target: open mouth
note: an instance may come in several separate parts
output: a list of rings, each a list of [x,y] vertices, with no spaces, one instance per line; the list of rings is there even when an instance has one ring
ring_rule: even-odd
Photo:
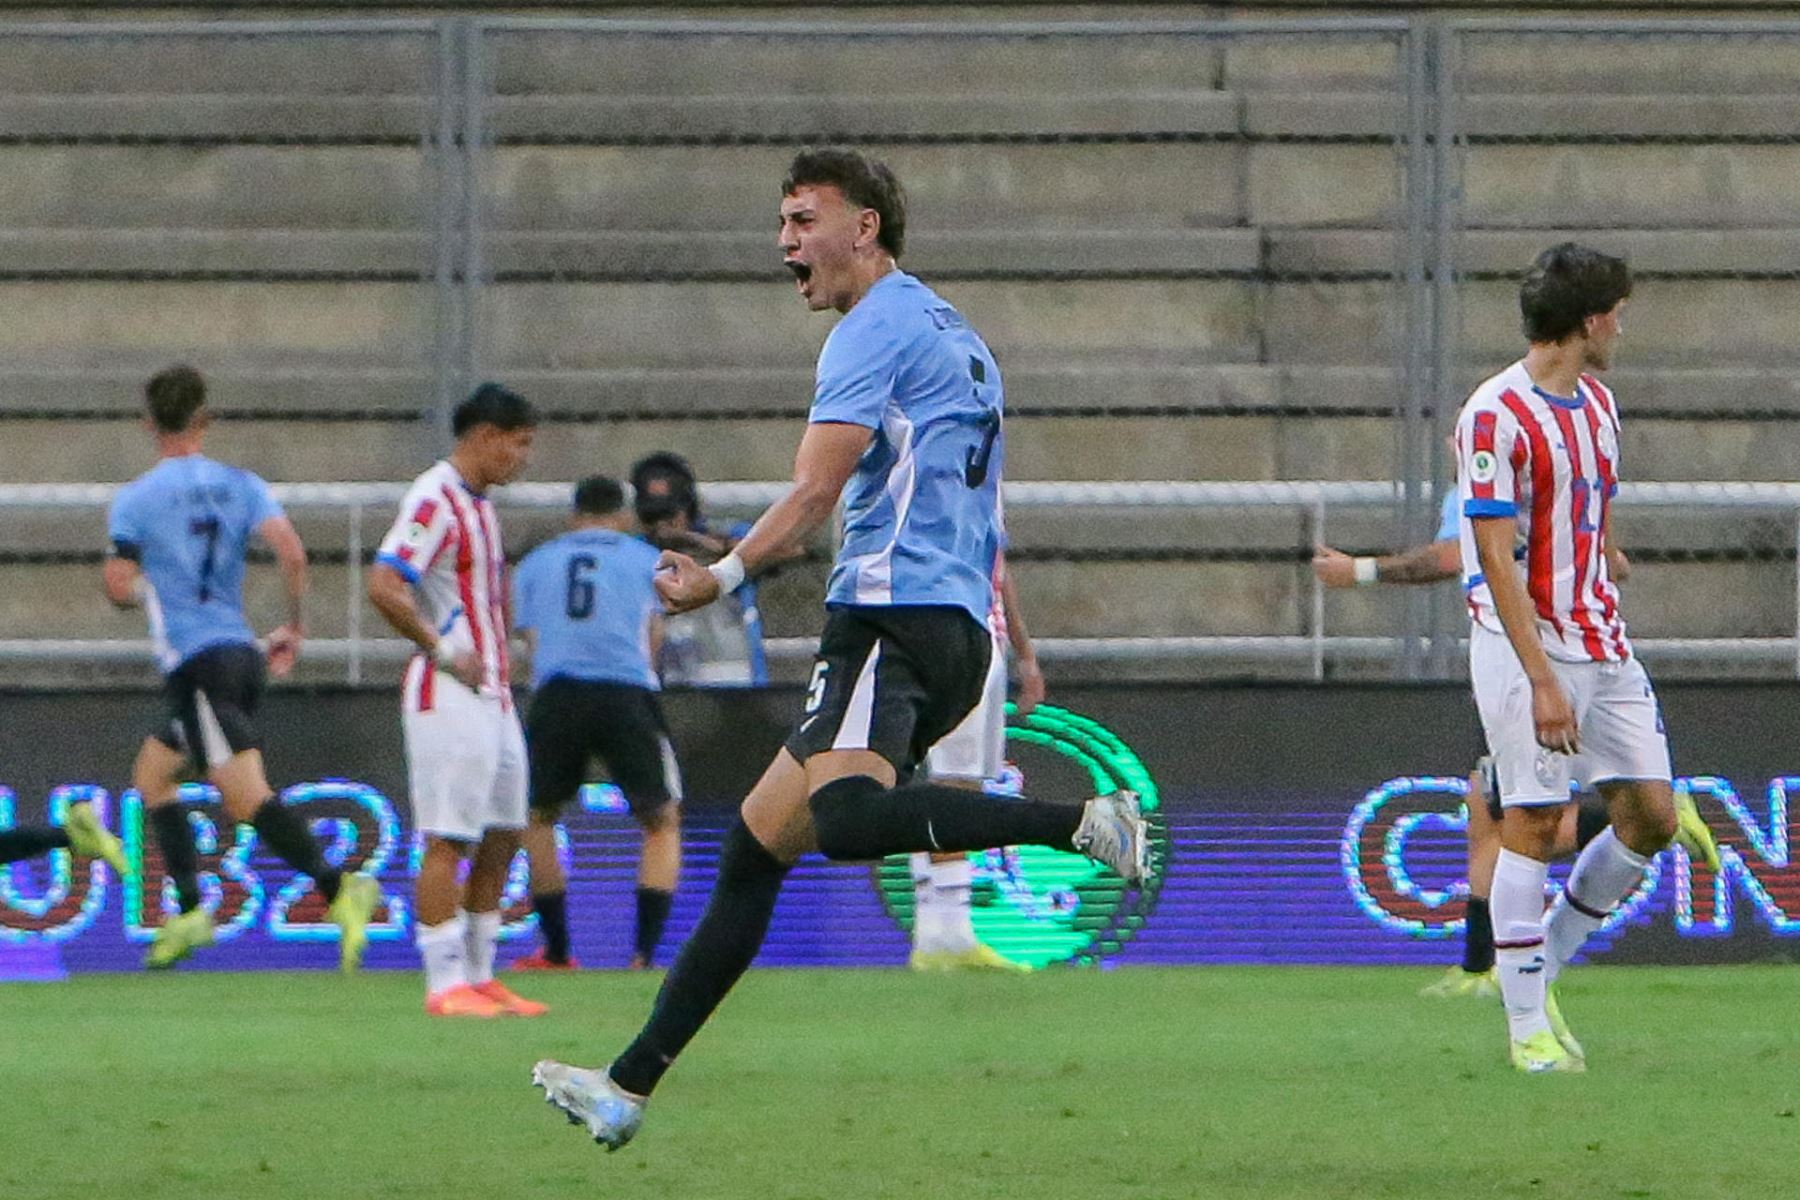
[[[786,259],[783,264],[793,273],[798,283],[803,285],[809,281],[812,273],[812,268],[809,264],[793,259]]]

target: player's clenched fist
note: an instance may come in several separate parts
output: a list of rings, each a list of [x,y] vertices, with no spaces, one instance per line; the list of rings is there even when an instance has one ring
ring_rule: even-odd
[[[688,556],[675,551],[664,550],[659,558],[654,586],[667,612],[676,614],[692,611],[715,601],[720,596],[721,586],[715,574]]]

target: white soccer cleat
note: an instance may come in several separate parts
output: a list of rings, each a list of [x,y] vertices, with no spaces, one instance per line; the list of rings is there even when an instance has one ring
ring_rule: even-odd
[[[1079,826],[1072,840],[1075,849],[1112,869],[1128,883],[1141,884],[1149,874],[1149,842],[1147,826],[1142,816],[1136,792],[1120,790],[1108,795],[1093,798],[1086,803]]]
[[[629,1095],[613,1083],[606,1071],[574,1067],[554,1060],[542,1060],[533,1067],[533,1083],[544,1090],[546,1102],[560,1109],[572,1124],[584,1125],[595,1141],[614,1152],[631,1140],[641,1125],[646,1101]]]

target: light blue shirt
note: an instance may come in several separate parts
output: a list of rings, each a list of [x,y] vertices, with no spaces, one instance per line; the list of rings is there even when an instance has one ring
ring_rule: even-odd
[[[999,541],[998,492],[1003,460],[1003,392],[999,369],[988,347],[957,311],[914,277],[897,270],[883,277],[835,326],[820,353],[811,421],[861,425],[875,434],[845,489],[845,538],[828,583],[826,605],[939,605],[961,607],[979,622],[986,620],[992,597],[991,571]]]
[[[116,493],[109,515],[109,536],[114,553],[138,562],[148,586],[144,603],[161,667],[167,673],[205,648],[225,644],[254,644],[254,634],[243,611],[242,592],[248,542],[264,521],[284,514],[265,481],[255,474],[197,455],[166,458]]]
[[[1441,508],[1440,524],[1434,537],[1433,541],[1460,540],[1460,527],[1461,515],[1458,504],[1459,494],[1454,488],[1445,494]]]
[[[533,659],[533,687],[540,687],[551,678],[564,677],[586,681],[622,683],[656,690],[661,686],[650,661],[649,620],[662,607],[652,584],[660,552],[640,539],[608,529],[590,528],[568,532],[536,548],[519,565],[514,575],[515,625],[536,632],[536,647]]]

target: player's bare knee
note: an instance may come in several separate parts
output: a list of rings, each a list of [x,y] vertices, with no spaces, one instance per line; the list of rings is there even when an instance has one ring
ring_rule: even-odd
[[[1548,861],[1561,823],[1563,808],[1558,805],[1518,806],[1506,810],[1501,835],[1504,846],[1542,861]]]
[[[672,800],[666,800],[659,804],[634,811],[634,815],[641,829],[646,835],[680,833],[680,806]]]
[[[1655,854],[1670,844],[1676,834],[1677,820],[1671,791],[1665,787],[1633,789],[1625,803],[1612,805],[1613,824],[1616,836],[1633,852],[1647,856]]]

